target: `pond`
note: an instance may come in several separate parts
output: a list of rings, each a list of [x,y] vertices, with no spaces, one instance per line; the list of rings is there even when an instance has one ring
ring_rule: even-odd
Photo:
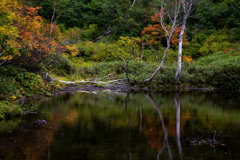
[[[240,95],[237,91],[232,93],[201,91],[179,92],[181,93],[167,92],[147,92],[115,93],[111,92],[93,93],[70,93],[54,97],[48,100],[43,100],[39,108],[40,112],[25,115],[20,119],[0,122],[0,159],[7,160],[17,159],[36,160],[76,160],[93,160],[97,159],[108,160],[129,160],[184,159],[240,159]],[[36,120],[46,120],[47,124],[35,124]]]

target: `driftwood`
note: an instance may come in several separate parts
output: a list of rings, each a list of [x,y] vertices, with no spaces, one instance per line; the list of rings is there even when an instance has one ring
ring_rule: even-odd
[[[115,73],[111,73],[103,77],[92,79],[86,79],[79,81],[64,81],[60,80],[58,81],[66,84],[95,84],[105,86],[109,86],[111,84],[124,85],[126,83],[126,79],[113,79],[116,77],[110,77],[116,74]],[[104,81],[103,80],[103,79],[108,79]]]
[[[93,80],[89,80],[75,81],[64,81],[60,80],[58,81],[66,84],[97,84],[105,86],[107,86],[111,84],[113,84],[124,85],[126,81],[126,79],[118,79],[109,81],[104,82],[106,81]]]

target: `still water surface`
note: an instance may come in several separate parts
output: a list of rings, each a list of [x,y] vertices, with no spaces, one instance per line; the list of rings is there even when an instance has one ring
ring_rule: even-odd
[[[240,159],[240,94],[236,92],[234,93],[225,93],[203,92],[199,92],[163,93],[126,93],[116,94],[112,93],[100,94],[79,93],[62,95],[49,100],[43,101],[40,106],[41,113],[27,115],[18,120],[6,121],[0,122],[0,159],[6,160],[19,159],[34,160],[42,159],[61,160],[139,160],[178,159],[200,159],[204,160],[209,159]],[[46,125],[38,125],[33,122],[39,119],[48,121]]]

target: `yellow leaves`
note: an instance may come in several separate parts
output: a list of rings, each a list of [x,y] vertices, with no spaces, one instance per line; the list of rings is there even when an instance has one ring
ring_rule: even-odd
[[[0,41],[2,45],[0,45],[0,49],[3,54],[1,58],[10,60],[17,57],[22,56],[30,57],[33,61],[40,58],[46,58],[50,50],[49,46],[55,49],[56,45],[55,42],[49,42],[48,38],[45,38],[42,32],[43,23],[43,19],[38,15],[38,11],[42,7],[30,7],[24,6],[21,2],[14,0],[0,0]],[[57,37],[61,37],[58,34]]]
[[[11,60],[13,58],[12,55],[8,55],[6,56],[0,57],[0,60],[7,60],[5,59]]]
[[[70,53],[72,57],[73,56],[74,57],[75,56],[79,53],[77,48],[76,44],[71,45],[73,46],[66,45],[66,47]]]
[[[19,37],[18,33],[18,29],[16,27],[9,25],[2,25],[4,26],[0,26],[0,36],[9,36],[7,37],[12,38]]]
[[[141,38],[137,37],[132,37],[132,41],[131,43],[131,38],[126,36],[126,37],[121,36],[118,41],[118,43],[117,41],[118,45],[123,46],[127,46],[131,47],[133,42],[133,46],[136,47],[139,45],[136,43],[141,43]]]
[[[190,56],[185,55],[184,57],[183,55],[183,61],[186,61],[189,65],[191,63],[192,59],[192,57]]]

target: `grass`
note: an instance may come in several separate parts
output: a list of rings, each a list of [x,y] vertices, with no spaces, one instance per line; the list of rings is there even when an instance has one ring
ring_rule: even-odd
[[[240,89],[240,55],[235,55],[221,54],[222,53],[204,57],[199,59],[199,60],[191,62],[190,64],[184,62],[182,68],[182,72],[180,78],[181,86],[185,86],[208,87],[215,88]],[[131,81],[135,84],[139,86],[155,86],[162,87],[177,86],[174,78],[177,68],[177,64],[165,64],[162,69],[158,72],[154,78],[151,83],[144,83],[145,79],[149,78],[158,66],[155,64],[144,62],[129,61],[129,76]],[[79,66],[74,73],[69,75],[65,80],[75,81],[85,79],[98,78],[103,77],[109,74],[117,79],[120,78],[126,78],[126,62],[120,61],[113,61],[111,62],[103,62],[95,63],[91,62],[91,65]]]

